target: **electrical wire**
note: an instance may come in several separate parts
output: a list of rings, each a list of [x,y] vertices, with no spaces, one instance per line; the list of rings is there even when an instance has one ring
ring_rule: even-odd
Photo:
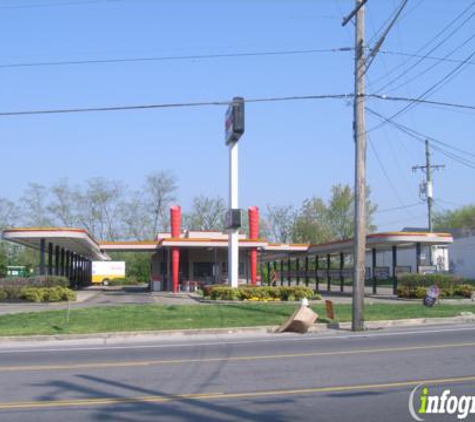
[[[400,102],[418,103],[423,104],[453,108],[463,109],[470,110],[475,110],[475,105],[447,102],[443,101],[429,100],[419,98],[415,98],[398,96],[392,96],[376,94],[365,94],[366,97],[380,100]],[[368,132],[369,132],[375,129],[369,129]],[[387,119],[390,120],[390,118]]]
[[[419,78],[427,73],[444,62],[442,61],[458,51],[466,45],[475,38],[475,33],[461,44],[452,50],[444,56],[442,60],[438,61],[427,67],[420,72],[408,79],[405,79],[404,82],[390,89],[386,92],[391,92],[397,90],[403,86]],[[465,62],[462,60],[457,63],[464,64],[470,64],[473,62],[467,61]],[[379,90],[381,91],[384,89],[382,88]]]
[[[151,109],[172,108],[197,107],[208,106],[225,106],[231,104],[231,100],[223,100],[219,101],[203,101],[195,102],[173,103],[150,104],[130,105],[95,107],[76,108],[54,109],[47,109],[25,110],[0,112],[0,117],[5,117],[35,115],[58,114],[74,113],[97,112],[139,110]],[[245,103],[261,103],[310,100],[339,99],[347,100],[354,98],[354,94],[325,94],[323,95],[289,96],[253,98],[245,99]],[[384,100],[424,103],[434,105],[442,105],[446,107],[461,108],[475,110],[475,106],[471,105],[425,100],[417,98],[401,97],[389,97],[371,94],[368,97]],[[384,120],[389,122],[391,120],[383,116]]]
[[[369,113],[374,115],[384,121],[386,121],[407,135],[421,143],[425,143],[425,140],[428,139],[436,143],[445,146],[449,145],[432,137],[426,136],[397,122],[391,121],[385,117],[371,109],[366,108]],[[437,151],[443,155],[463,165],[472,169],[475,169],[475,162],[472,161],[453,152],[449,151],[441,146],[432,144],[432,149]],[[448,147],[461,151],[467,154],[473,155],[472,153],[450,146]]]
[[[402,205],[398,207],[389,208],[381,210],[376,210],[375,213],[383,213],[390,212],[412,208],[418,206],[423,205],[423,203],[419,202],[417,203]]]
[[[475,4],[474,0],[469,6],[464,9],[451,21],[440,31],[415,52],[416,56],[417,55],[422,52],[447,31],[470,10]],[[457,31],[463,27],[464,23],[462,23],[446,37],[435,46],[431,48],[428,52],[421,57],[421,59],[412,66],[411,65],[411,69],[419,64],[425,57],[429,55],[454,35]],[[410,63],[412,61],[412,57],[400,63],[391,70],[390,70],[389,74],[391,74]],[[396,80],[401,77],[407,73],[407,69],[406,69],[393,80]],[[373,81],[373,84],[377,84],[380,80],[385,79],[385,75]],[[380,89],[384,89],[388,84],[386,84]]]
[[[386,38],[389,33],[396,23],[400,15],[404,9],[407,4],[408,0],[402,0],[401,4],[395,12],[393,17],[389,23],[381,36],[373,48],[372,48],[365,64],[365,67],[363,75],[367,72],[373,62],[375,58]]]
[[[340,47],[342,48],[319,49],[291,50],[271,51],[232,53],[216,54],[194,55],[172,56],[163,56],[141,57],[127,58],[97,59],[76,60],[62,61],[28,62],[8,63],[0,64],[0,68],[21,68],[34,67],[57,66],[83,65],[92,64],[130,63],[141,62],[175,61],[188,60],[218,59],[223,58],[254,57],[289,55],[299,55],[338,52],[348,52],[354,49],[351,47]]]
[[[41,3],[34,3],[26,4],[20,5],[22,4],[10,5],[0,6],[0,9],[21,9],[38,8],[56,6],[71,6],[89,4],[105,3],[112,2],[109,0],[74,0],[70,1],[55,2]],[[119,0],[113,0],[116,1],[121,1]]]
[[[412,109],[419,103],[426,102],[425,98],[440,89],[449,82],[461,72],[468,61],[470,61],[475,55],[475,49],[463,62],[459,64],[447,74],[437,82],[421,94],[409,104],[408,104],[389,117],[387,120],[392,122],[395,118]],[[378,125],[368,130],[367,133],[375,130],[387,123],[388,122],[383,122]]]
[[[380,54],[393,55],[409,57],[417,58],[421,58],[425,60],[430,60],[443,62],[450,63],[461,63],[464,61],[460,59],[458,59],[444,58],[436,56],[425,56],[411,53],[407,53],[399,51],[381,50],[379,52]],[[466,63],[469,65],[475,65],[475,61],[471,61]]]
[[[26,110],[22,111],[0,112],[0,117],[22,116],[31,115],[61,114],[72,113],[98,112],[123,111],[153,109],[170,108],[199,107],[206,106],[224,106],[229,105],[233,102],[229,100],[224,100],[220,101],[206,101],[196,102],[174,103],[150,104],[100,107],[73,108],[61,109]],[[283,101],[306,100],[339,99],[344,99],[353,98],[353,94],[334,94],[332,95],[320,95],[298,96],[275,97],[259,98],[250,98],[245,100],[246,103],[277,102]]]
[[[384,165],[383,165],[378,153],[373,143],[369,137],[368,138],[368,142],[372,151],[375,156],[380,167],[384,175],[387,180],[390,187],[401,206],[404,206],[404,203],[401,198],[398,191],[389,176]]]

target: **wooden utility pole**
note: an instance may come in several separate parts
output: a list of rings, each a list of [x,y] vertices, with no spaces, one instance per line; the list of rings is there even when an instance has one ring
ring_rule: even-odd
[[[355,29],[355,68],[354,121],[355,159],[355,224],[353,292],[352,303],[352,331],[364,331],[364,294],[365,272],[366,238],[366,140],[365,117],[365,82],[366,64],[364,47],[365,27],[365,10],[364,6],[365,0],[356,0]]]
[[[430,147],[429,142],[427,139],[425,142],[425,146],[426,164],[424,165],[413,166],[412,169],[413,171],[422,170],[423,173],[425,173],[425,182],[423,185],[423,189],[420,190],[424,192],[427,203],[428,223],[428,227],[429,233],[433,231],[432,217],[433,193],[432,168],[437,170],[446,167],[443,165],[431,165],[430,156]]]

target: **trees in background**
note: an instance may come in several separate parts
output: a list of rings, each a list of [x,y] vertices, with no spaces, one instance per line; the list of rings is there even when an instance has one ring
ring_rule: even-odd
[[[169,215],[169,207],[172,202],[176,200],[176,192],[178,188],[176,177],[169,171],[159,171],[147,176],[143,191],[144,193],[144,204],[148,213],[151,213],[152,219],[151,234],[155,235],[159,231],[164,231],[168,229]]]
[[[475,231],[475,205],[467,205],[454,210],[449,210],[441,212],[435,213],[433,221],[435,229],[441,230],[454,229],[459,229],[463,231],[471,232]]]
[[[279,243],[290,243],[293,239],[294,228],[297,212],[292,205],[273,205],[267,204],[265,219],[267,220],[269,233],[272,240]]]
[[[184,215],[184,226],[191,230],[224,230],[224,215],[227,207],[223,198],[218,196],[213,198],[202,195],[199,195],[194,198],[192,203],[191,210]]]
[[[347,185],[332,185],[331,195],[328,201],[315,197],[305,199],[299,209],[294,209],[292,205],[282,206],[267,206],[267,216],[273,240],[284,243],[292,242],[299,243],[310,243],[315,244],[352,237],[354,232],[354,198],[352,189]],[[372,223],[373,217],[376,207],[369,199],[369,190],[368,188],[367,209],[367,225],[368,231],[374,231],[375,227]]]
[[[67,179],[62,179],[48,187],[31,182],[17,205],[5,198],[0,198],[0,229],[16,226],[50,226],[83,227],[97,240],[145,240],[154,239],[159,231],[169,231],[169,207],[176,199],[178,185],[175,177],[170,171],[158,171],[146,177],[142,189],[133,191],[119,181],[99,177],[88,179],[83,186],[72,186]],[[260,220],[260,236],[279,243],[319,243],[352,237],[354,229],[354,202],[352,189],[347,185],[334,185],[331,189],[331,196],[327,201],[317,197],[307,198],[298,209],[291,205],[268,205]],[[224,230],[224,216],[227,206],[223,198],[198,195],[193,200],[189,211],[183,213],[183,227],[189,230]],[[0,241],[0,273],[4,272],[6,263],[37,266],[37,252]],[[475,228],[475,205],[453,212],[437,215],[435,219],[436,225],[450,228],[454,225]],[[128,260],[129,275],[139,280],[147,278],[150,271],[148,254],[121,254],[121,258]],[[375,229],[371,223],[376,207],[367,197],[367,224],[370,231]],[[241,232],[247,233],[247,213],[244,212]]]

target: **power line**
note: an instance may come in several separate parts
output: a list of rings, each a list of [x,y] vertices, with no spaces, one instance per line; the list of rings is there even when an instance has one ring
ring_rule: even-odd
[[[211,54],[197,55],[167,56],[137,57],[131,58],[93,59],[60,61],[30,62],[24,62],[0,64],[0,68],[19,68],[34,67],[57,66],[83,65],[92,64],[130,63],[139,62],[177,61],[186,60],[218,59],[223,58],[254,57],[269,56],[292,55],[299,55],[323,53],[342,52],[352,51],[353,47],[340,47],[342,48],[318,49],[290,50],[252,52],[236,53]]]
[[[422,205],[421,203],[414,203],[412,204],[402,205],[398,207],[389,208],[375,211],[375,213],[383,213],[395,211],[402,210],[406,209],[411,208]]]
[[[387,172],[385,167],[382,162],[376,149],[371,139],[369,139],[369,141],[370,147],[376,158],[378,163],[394,194],[401,206],[405,206],[394,184],[390,178]]]
[[[393,16],[394,16],[398,9],[397,9],[392,13],[394,14],[389,15],[378,30],[374,32],[373,36],[369,39],[368,45],[373,43],[378,36],[382,33],[384,29],[390,21]],[[413,7],[408,10],[405,11],[400,18],[399,21],[400,22],[405,19],[415,11],[425,0],[419,0]]]
[[[440,31],[415,52],[417,54],[421,53],[425,48],[429,46],[447,31],[459,20],[475,5],[475,0],[470,5],[463,10],[448,24]],[[411,68],[411,69],[416,66],[422,61],[424,57],[431,54],[432,52],[443,44],[464,25],[464,22],[453,31],[428,52],[422,56],[421,60],[417,61]],[[395,71],[404,66],[412,61],[412,58],[409,58],[393,68],[389,73],[390,74],[394,73]],[[408,72],[405,70],[397,76],[394,80],[398,79],[406,74]],[[387,78],[384,76],[377,79],[372,83],[377,83],[381,80]],[[386,83],[383,88],[387,86]]]
[[[383,33],[375,45],[371,50],[366,64],[365,65],[365,74],[373,62],[375,58],[386,38],[389,33],[393,27],[396,23],[400,15],[404,9],[408,1],[409,0],[402,0],[401,4],[395,12],[394,16],[387,26]]]
[[[35,115],[58,114],[74,113],[97,112],[138,110],[168,108],[200,107],[203,106],[226,106],[230,104],[230,100],[219,100],[217,101],[203,101],[195,102],[173,103],[149,104],[129,105],[96,107],[75,108],[55,109],[47,109],[25,110],[0,112],[0,117],[5,117]],[[250,98],[245,100],[246,103],[261,103],[274,102],[297,101],[333,99],[341,99],[346,100],[354,98],[354,94],[328,94],[324,95],[289,96],[277,97]],[[365,96],[381,100],[396,101],[400,101],[412,103],[414,102],[456,108],[462,108],[471,110],[475,110],[475,105],[460,104],[427,100],[416,98],[404,97],[386,96],[374,94],[370,94]],[[383,120],[390,121],[390,119],[383,116]]]
[[[412,53],[408,53],[397,51],[384,50],[380,50],[380,54],[403,56],[417,58],[421,58],[425,60],[430,60],[449,63],[461,63],[464,61],[460,59],[458,59],[444,58],[436,56],[425,55],[421,55]],[[466,63],[469,65],[475,65],[475,61],[471,61]]]
[[[56,6],[71,6],[89,4],[106,3],[110,3],[110,0],[71,0],[73,1],[54,2],[42,3],[38,3],[34,4],[34,3],[26,4],[20,5],[22,4],[0,6],[0,9],[21,9],[38,8]],[[113,0],[117,2],[121,0]]]
[[[407,135],[414,139],[422,143],[425,143],[425,139],[429,139],[437,143],[450,148],[461,151],[466,154],[473,155],[472,153],[468,152],[452,146],[429,136],[425,136],[418,132],[400,123],[392,121],[371,109],[367,108],[368,112],[374,115],[387,123],[389,123]],[[445,149],[441,146],[433,145],[432,148],[448,158],[450,158],[455,161],[459,163],[472,169],[475,169],[475,162],[472,161]]]
[[[398,89],[406,84],[411,82],[427,73],[442,63],[442,61],[438,61],[433,64],[427,67],[420,72],[408,79],[404,80],[403,83],[391,88],[389,91],[394,91]],[[467,39],[461,44],[452,50],[443,57],[444,60],[449,57],[453,54],[458,51],[466,45],[475,38],[475,34]],[[461,60],[461,61],[457,62],[466,65],[464,64],[468,64],[472,62],[470,62]],[[384,87],[379,90],[382,91]],[[391,85],[388,83],[386,86]]]
[[[417,97],[417,98],[406,97],[396,96],[392,96],[376,94],[368,94],[365,96],[372,98],[380,100],[400,102],[404,102],[425,104],[438,106],[442,106],[452,108],[457,108],[471,110],[475,110],[475,105],[457,103],[441,101],[429,100]],[[367,131],[370,132],[377,128],[373,128]],[[386,119],[390,120],[393,118],[388,118]]]
[[[433,93],[441,88],[449,82],[462,71],[467,62],[471,60],[475,55],[475,49],[463,62],[458,65],[442,78],[428,89],[421,94],[409,104],[405,106],[388,118],[389,122],[393,120],[398,116],[410,110],[420,103],[427,102],[424,98]],[[384,125],[387,122],[383,122],[367,131],[370,132]]]
[[[62,109],[27,110],[23,111],[0,112],[0,117],[22,116],[31,115],[61,114],[72,113],[99,112],[118,111],[141,110],[149,109],[172,108],[197,107],[206,106],[226,106],[232,103],[228,99],[221,101],[206,101],[196,102],[174,103],[150,104],[101,107],[74,108]],[[353,94],[334,94],[332,95],[320,95],[298,96],[255,98],[246,99],[245,103],[276,102],[284,101],[305,100],[340,99],[345,99],[354,98]]]

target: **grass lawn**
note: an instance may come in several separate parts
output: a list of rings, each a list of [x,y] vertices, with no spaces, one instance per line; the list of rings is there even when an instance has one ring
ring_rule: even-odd
[[[296,309],[296,305],[266,303],[258,304],[238,303],[230,305],[223,304],[166,306],[160,305],[136,305],[71,309],[70,322],[66,323],[66,311],[62,310],[14,314],[0,316],[0,336],[44,334],[93,333],[179,329],[221,328],[230,327],[245,327],[265,325],[279,325]],[[475,304],[453,305],[440,305],[429,309],[420,304],[374,304],[365,306],[366,320],[375,320],[455,316],[463,312],[475,312]],[[334,305],[336,319],[341,322],[349,321],[351,317],[351,305]],[[320,316],[325,317],[324,304],[311,306]]]

